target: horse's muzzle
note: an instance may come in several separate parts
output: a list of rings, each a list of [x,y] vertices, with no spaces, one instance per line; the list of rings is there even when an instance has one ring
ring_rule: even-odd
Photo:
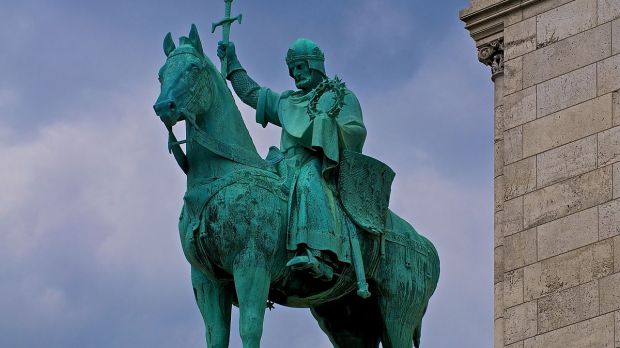
[[[178,114],[176,104],[173,100],[164,100],[162,101],[158,101],[153,107],[155,112],[166,125],[171,126],[177,122],[178,118]]]

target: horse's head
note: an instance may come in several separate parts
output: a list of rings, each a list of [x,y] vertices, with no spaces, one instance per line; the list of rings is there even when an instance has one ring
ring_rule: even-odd
[[[196,26],[192,25],[189,37],[180,37],[178,49],[174,44],[171,34],[167,34],[164,40],[164,51],[167,57],[166,62],[159,71],[159,79],[161,86],[160,94],[154,106],[155,111],[165,125],[170,128],[179,121],[190,115],[202,114],[208,111],[212,97],[213,86],[210,77],[216,70],[210,60],[205,56]]]

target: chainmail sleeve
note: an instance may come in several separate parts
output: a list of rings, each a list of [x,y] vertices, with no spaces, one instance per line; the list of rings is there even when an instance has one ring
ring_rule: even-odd
[[[254,109],[258,108],[257,107],[258,101],[258,93],[261,87],[249,76],[245,70],[236,70],[231,73],[229,77],[232,85],[235,92],[243,102]]]

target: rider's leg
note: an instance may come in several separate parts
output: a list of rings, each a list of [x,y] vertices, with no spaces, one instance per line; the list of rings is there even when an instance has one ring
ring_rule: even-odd
[[[315,277],[326,280],[331,280],[333,269],[330,265],[324,262],[323,254],[327,251],[337,254],[346,240],[341,237],[342,229],[336,218],[338,214],[337,203],[329,185],[322,176],[322,162],[318,159],[313,159],[305,164],[300,170],[295,189],[290,238],[288,242],[289,249],[298,249],[297,255],[288,262],[287,266],[300,270],[309,270]]]

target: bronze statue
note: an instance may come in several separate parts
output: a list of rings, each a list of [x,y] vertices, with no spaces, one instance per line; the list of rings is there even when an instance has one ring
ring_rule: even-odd
[[[439,261],[435,248],[409,224],[388,209],[390,187],[394,174],[386,165],[361,153],[366,133],[359,104],[354,94],[337,78],[329,79],[323,66],[324,54],[316,44],[306,39],[298,39],[287,53],[286,62],[298,90],[277,93],[260,86],[249,77],[236,57],[234,44],[225,36],[218,48],[218,55],[222,60],[222,72],[218,70],[204,53],[196,27],[192,26],[189,36],[181,38],[177,48],[169,33],[163,42],[167,59],[160,71],[161,92],[153,108],[169,131],[169,149],[187,176],[187,189],[179,223],[179,229],[183,251],[192,268],[192,282],[198,306],[205,320],[207,347],[227,347],[229,342],[231,305],[238,305],[240,310],[240,332],[244,348],[259,347],[266,304],[272,302],[294,307],[308,307],[335,347],[377,347],[380,341],[385,347],[419,347],[421,322],[439,275]],[[256,109],[256,118],[263,126],[270,123],[282,128],[280,149],[272,147],[265,161],[257,153],[224,77],[228,78],[242,101]],[[186,141],[178,142],[170,129],[179,121],[186,121]],[[229,26],[231,22],[229,5],[224,23]],[[178,144],[186,142],[186,155]]]

